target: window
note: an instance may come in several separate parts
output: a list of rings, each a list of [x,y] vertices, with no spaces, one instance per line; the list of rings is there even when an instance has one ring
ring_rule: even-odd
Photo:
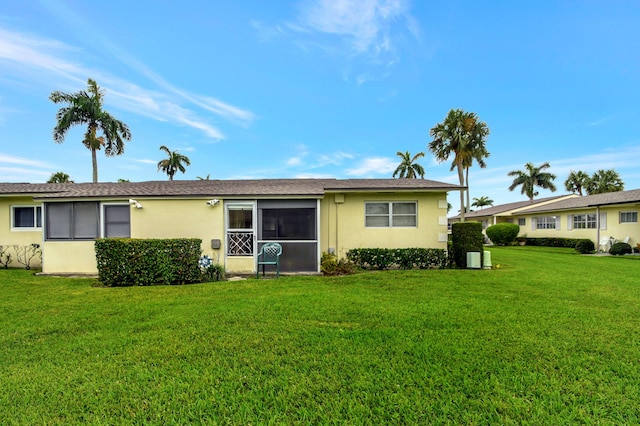
[[[542,217],[537,217],[536,225],[536,229],[556,229],[556,216],[540,216]]]
[[[316,219],[315,216],[316,208],[266,208],[261,210],[262,218],[262,233],[261,240],[267,240],[271,239],[280,240],[315,240],[316,236],[315,223]]]
[[[526,218],[518,218],[518,225],[521,226],[525,226],[526,224]]]
[[[253,255],[254,240],[253,223],[253,205],[248,204],[244,205],[229,205],[227,209],[227,254],[231,256],[249,256]]]
[[[103,206],[104,210],[103,222],[104,226],[103,232],[103,236],[108,238],[111,237],[117,237],[126,238],[130,237],[130,214],[131,208],[129,204],[124,205],[122,204],[107,204]]]
[[[11,225],[13,230],[40,230],[42,227],[42,206],[12,206],[11,215],[12,213],[12,220]]]
[[[365,227],[417,227],[417,202],[367,202],[365,205]]]
[[[597,219],[596,214],[581,214],[579,215],[573,215],[573,221],[572,219],[574,229],[597,229]]]
[[[620,218],[619,222],[622,223],[636,223],[638,222],[637,215],[637,211],[631,211],[629,212],[620,212]]]
[[[62,203],[48,203],[45,210],[46,222],[46,240],[90,240],[99,237],[99,211],[97,202],[64,202]]]

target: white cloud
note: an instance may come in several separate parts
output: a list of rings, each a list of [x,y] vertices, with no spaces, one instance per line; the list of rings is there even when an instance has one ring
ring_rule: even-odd
[[[397,161],[393,159],[382,157],[369,157],[371,158],[366,158],[357,166],[346,171],[346,174],[350,176],[356,176],[360,177],[364,176],[381,175],[389,175],[386,177],[391,177],[391,175],[397,166]]]
[[[35,167],[46,168],[51,167],[51,165],[45,162],[28,159],[0,153],[0,163],[7,164],[13,164],[23,166]]]
[[[251,111],[237,107],[210,96],[190,93],[172,85],[139,61],[105,41],[106,50],[125,64],[141,74],[160,87],[161,91],[146,89],[99,70],[94,70],[79,63],[81,51],[56,40],[15,32],[0,28],[0,64],[4,65],[4,73],[11,73],[14,78],[25,80],[31,84],[35,82],[46,82],[47,86],[54,85],[64,91],[73,91],[85,88],[87,75],[99,76],[98,83],[107,93],[104,103],[160,121],[172,123],[197,129],[212,139],[224,139],[224,133],[210,122],[203,114],[212,114],[237,124],[246,125],[254,120],[255,116]]]
[[[403,0],[309,0],[302,5],[299,21],[301,26],[316,32],[334,35],[345,38],[349,43],[352,50],[357,53],[373,52],[378,53],[394,50],[389,35],[391,25],[399,18],[408,13],[408,3]]]

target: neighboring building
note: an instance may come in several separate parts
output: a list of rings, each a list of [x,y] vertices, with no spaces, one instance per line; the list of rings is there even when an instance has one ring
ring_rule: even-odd
[[[626,241],[634,245],[640,242],[640,227],[638,221],[638,213],[640,209],[640,189],[625,191],[573,197],[543,205],[534,206],[518,212],[518,216],[526,222],[521,228],[521,233],[533,238],[544,237],[558,237],[591,239],[598,247],[602,241]]]
[[[532,238],[557,237],[583,239],[591,239],[596,246],[610,244],[611,241],[627,241],[634,245],[640,242],[640,227],[638,221],[638,213],[640,209],[640,189],[634,190],[584,196],[572,194],[529,201],[524,201],[500,205],[467,213],[464,220],[482,222],[484,229],[493,224],[505,222],[514,223],[520,226],[520,235]],[[460,217],[456,216],[448,219],[449,223],[459,221]]]
[[[342,257],[352,248],[373,247],[401,248],[406,247],[447,248],[447,192],[462,188],[456,185],[420,179],[267,179],[263,180],[219,180],[54,184],[0,183],[0,246],[40,243],[43,253],[42,271],[49,274],[78,273],[93,274],[97,272],[94,242],[99,237],[164,238],[201,238],[203,253],[223,264],[229,273],[253,273],[256,269],[256,254],[264,242],[274,241],[282,243],[281,270],[287,272],[319,272],[321,252],[332,252]]]
[[[510,203],[483,208],[476,211],[472,211],[465,214],[465,221],[474,221],[482,223],[483,230],[492,225],[503,222],[514,223],[518,224],[518,212],[533,206],[545,205],[556,201],[573,197],[578,195],[570,194],[565,195],[529,200]],[[448,219],[449,224],[461,221],[460,215],[456,215]]]

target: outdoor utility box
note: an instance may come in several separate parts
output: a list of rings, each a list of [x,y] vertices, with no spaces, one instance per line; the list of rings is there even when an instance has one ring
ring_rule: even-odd
[[[479,252],[467,252],[467,268],[472,269],[480,269],[481,267],[481,253]]]
[[[484,269],[490,269],[492,268],[491,257],[491,252],[489,251],[484,251],[483,268]]]
[[[221,240],[219,239],[212,239],[211,242],[211,248],[214,249],[220,249],[221,247]]]

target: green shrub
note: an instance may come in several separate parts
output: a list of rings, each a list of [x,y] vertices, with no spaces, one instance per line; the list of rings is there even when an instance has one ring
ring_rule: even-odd
[[[595,249],[595,245],[592,240],[588,239],[581,239],[583,240],[579,240],[575,246],[576,251],[577,251],[582,254],[592,253]]]
[[[117,238],[102,238],[95,241],[95,248],[99,279],[104,286],[122,286],[164,284],[179,284],[200,282],[202,277],[198,263],[201,251],[201,239],[139,239]]]
[[[520,230],[520,226],[516,224],[512,223],[508,223],[500,223],[487,227],[485,231],[486,234],[493,244],[501,246],[505,246],[509,245],[514,242]]]
[[[550,237],[546,238],[526,238],[526,245],[533,246],[559,247],[570,248],[575,248],[577,243],[582,239],[571,238]]]
[[[347,259],[342,258],[338,259],[336,255],[324,252],[322,255],[321,260],[321,272],[325,275],[347,275],[355,273],[356,269],[354,264]]]
[[[467,252],[480,252],[481,256],[481,265],[483,261],[483,243],[482,224],[478,222],[461,222],[452,224],[452,248],[451,257],[457,268],[466,268],[466,258]]]
[[[226,272],[224,266],[218,263],[213,263],[213,259],[206,255],[200,257],[198,264],[200,268],[201,272],[201,282],[209,282],[224,281]]]
[[[610,254],[615,255],[619,255],[630,254],[632,253],[632,249],[630,245],[626,243],[622,242],[615,242],[609,251]]]
[[[396,267],[402,269],[423,269],[446,268],[450,267],[450,259],[447,253],[447,250],[431,248],[417,248],[383,249],[377,248],[373,249],[363,248],[361,249],[352,249],[347,252],[347,257],[357,268],[364,269],[386,269],[390,267]]]

